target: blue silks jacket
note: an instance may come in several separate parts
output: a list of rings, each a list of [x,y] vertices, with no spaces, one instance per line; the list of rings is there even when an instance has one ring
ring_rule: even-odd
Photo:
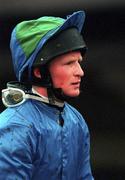
[[[8,108],[0,114],[0,180],[94,180],[91,173],[89,148],[90,150],[89,136],[89,132],[86,124],[84,120],[78,111],[67,103],[66,102],[62,112],[57,108],[35,100],[28,100],[21,105],[17,107],[12,108]],[[64,119],[64,124],[62,128],[58,123],[60,119]]]

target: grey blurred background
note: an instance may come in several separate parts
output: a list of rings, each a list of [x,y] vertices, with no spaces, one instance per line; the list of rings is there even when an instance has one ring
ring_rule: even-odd
[[[119,0],[93,0],[69,0],[71,1],[65,0],[61,1],[57,0],[48,0],[44,1],[36,0],[23,0],[19,1],[15,0],[0,0],[0,90],[6,87],[6,82],[12,80],[16,79],[13,71],[9,46],[10,35],[12,30],[17,23],[23,20],[37,18],[44,15],[51,15],[65,17],[65,15],[70,14],[74,11],[81,10],[85,10],[86,14],[86,19],[83,31],[83,35],[89,49],[84,69],[85,73],[85,76],[82,83],[82,93],[80,97],[70,102],[73,105],[83,114],[89,126],[91,137],[91,161],[93,173],[96,180],[125,180],[125,40],[124,36],[125,28],[125,1]],[[0,111],[5,109],[0,100]]]

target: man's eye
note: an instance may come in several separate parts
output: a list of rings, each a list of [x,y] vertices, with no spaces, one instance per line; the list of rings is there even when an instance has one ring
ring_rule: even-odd
[[[74,61],[70,61],[66,63],[66,65],[70,65],[74,63]]]

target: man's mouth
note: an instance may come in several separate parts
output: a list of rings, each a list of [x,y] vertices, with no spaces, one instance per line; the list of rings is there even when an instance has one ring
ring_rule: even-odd
[[[72,84],[76,85],[81,83],[80,79],[79,81],[73,82]]]
[[[75,82],[71,83],[73,86],[79,87],[80,86],[80,82]]]

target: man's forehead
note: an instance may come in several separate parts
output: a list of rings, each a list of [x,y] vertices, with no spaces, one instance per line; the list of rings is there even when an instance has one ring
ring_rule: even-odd
[[[60,55],[52,59],[50,63],[55,62],[55,63],[59,63],[60,65],[61,62],[70,61],[74,61],[72,60],[76,61],[74,60],[81,61],[83,60],[83,58],[81,53],[78,49],[78,51],[71,51],[67,53]]]
[[[76,59],[82,60],[82,55],[80,51],[79,50],[77,51],[72,51],[68,53],[67,52],[67,57],[71,57],[75,59],[78,58]]]

